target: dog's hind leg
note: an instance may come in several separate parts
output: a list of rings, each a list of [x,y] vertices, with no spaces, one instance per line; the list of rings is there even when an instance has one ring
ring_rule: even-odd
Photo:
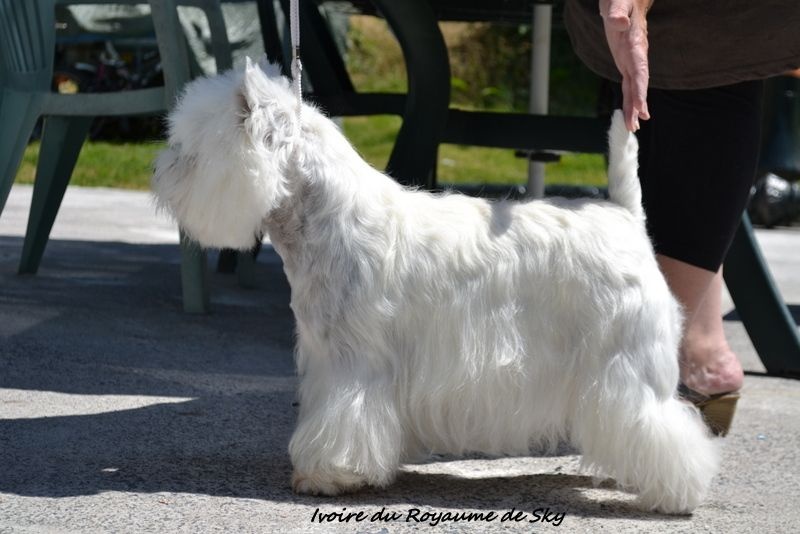
[[[365,485],[384,487],[393,481],[400,460],[402,437],[394,401],[393,387],[389,379],[354,376],[355,372],[330,371],[303,377],[300,389],[300,413],[298,423],[289,445],[293,467],[292,486],[296,493],[333,495],[356,490]]]
[[[599,380],[589,387],[580,402],[581,408],[574,420],[573,435],[584,456],[583,464],[595,472],[615,478],[621,487],[633,490],[639,495],[639,502],[644,508],[665,513],[689,513],[702,501],[718,466],[718,454],[717,447],[695,408],[678,400],[670,390],[652,383],[656,379],[653,374],[636,372],[643,365],[630,365],[624,355],[612,359]]]

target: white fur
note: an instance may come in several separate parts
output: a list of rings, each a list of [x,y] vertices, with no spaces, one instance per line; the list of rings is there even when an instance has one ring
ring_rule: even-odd
[[[265,230],[282,258],[290,285],[298,336],[296,360],[301,379],[299,420],[290,444],[295,491],[333,495],[368,485],[385,486],[392,482],[400,463],[432,453],[526,454],[534,447],[568,440],[581,449],[585,466],[637,492],[644,507],[670,513],[688,513],[700,503],[718,466],[717,450],[697,411],[675,399],[682,316],[658,268],[644,228],[636,170],[636,142],[617,113],[611,126],[610,202],[556,199],[526,202],[494,202],[453,194],[436,195],[404,188],[363,162],[331,121],[306,104],[299,125],[288,81],[249,63],[244,71],[191,82],[170,118],[170,148],[159,157],[153,185],[160,204],[170,210],[190,235],[206,246],[248,248]]]

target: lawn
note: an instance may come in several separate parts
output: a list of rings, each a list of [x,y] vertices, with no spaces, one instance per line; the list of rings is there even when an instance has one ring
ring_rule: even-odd
[[[527,180],[527,160],[515,156],[514,151],[452,145],[441,145],[439,152],[437,172],[438,182],[442,184],[524,184]],[[344,132],[365,159],[377,168],[383,168],[388,160],[394,138],[401,123],[400,118],[387,116],[349,118],[344,120]],[[547,164],[546,179],[547,184],[588,185],[606,185],[605,164],[602,155],[578,154],[565,154],[559,163]]]
[[[70,183],[74,185],[93,187],[111,187],[127,189],[144,190],[149,189],[149,183],[152,172],[152,165],[157,153],[165,144],[158,142],[128,143],[86,142],[83,146]],[[39,153],[39,142],[33,142],[26,149],[22,164],[16,178],[17,183],[34,183],[35,166]]]
[[[94,187],[112,187],[143,190],[148,189],[153,162],[159,150],[165,146],[162,142],[124,143],[88,142],[84,144],[70,184]],[[442,184],[524,184],[527,179],[527,161],[515,156],[513,151],[451,145],[442,145],[439,152],[438,181]],[[396,116],[346,118],[343,122],[344,132],[367,161],[381,170],[387,162],[400,121]],[[601,185],[606,183],[603,156],[593,155],[565,154],[559,163],[547,164],[547,183]],[[17,183],[33,183],[40,143],[34,142],[27,148],[17,179]]]

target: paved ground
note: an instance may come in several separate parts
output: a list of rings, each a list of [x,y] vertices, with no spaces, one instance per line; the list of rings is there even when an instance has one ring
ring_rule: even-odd
[[[734,429],[725,441],[723,470],[714,483],[709,500],[690,517],[667,517],[639,512],[632,505],[633,497],[606,484],[597,487],[577,470],[577,456],[566,450],[555,457],[440,459],[424,465],[408,466],[393,487],[335,499],[296,497],[288,487],[290,468],[286,448],[295,417],[291,316],[279,258],[267,247],[258,262],[258,289],[242,290],[230,276],[213,275],[212,315],[189,316],[180,311],[177,236],[170,222],[155,217],[147,194],[69,188],[38,276],[15,275],[31,190],[16,185],[0,221],[0,532],[403,532],[410,529],[434,532],[526,532],[559,529],[566,532],[800,532],[800,381],[767,377],[738,321],[727,321],[726,328],[749,371]],[[790,230],[759,231],[759,237],[788,301],[800,303],[800,233]],[[414,522],[414,510],[420,520],[423,513],[462,512],[497,513],[490,522]],[[316,512],[363,512],[365,520],[318,524]],[[525,521],[500,520],[510,512],[526,514]],[[387,522],[378,519],[381,511],[398,519]]]

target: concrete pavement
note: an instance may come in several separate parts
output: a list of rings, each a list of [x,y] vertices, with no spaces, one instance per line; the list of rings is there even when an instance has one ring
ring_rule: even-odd
[[[423,465],[407,466],[393,487],[333,499],[295,496],[289,489],[290,465],[286,449],[296,414],[289,291],[278,258],[268,246],[259,258],[257,289],[240,289],[232,276],[212,274],[212,315],[194,316],[180,312],[178,235],[170,221],[155,216],[148,194],[69,187],[38,276],[16,275],[31,189],[16,185],[0,220],[0,532],[452,532],[797,532],[800,528],[800,381],[767,377],[739,322],[726,321],[726,330],[749,372],[732,432],[724,441],[724,463],[707,502],[690,517],[668,517],[641,512],[632,507],[633,497],[606,483],[596,486],[578,470],[578,457],[567,449],[554,456],[519,458],[437,458]],[[785,229],[757,233],[787,301],[800,304],[800,231]],[[446,513],[482,514],[485,521],[453,521]],[[333,512],[363,514],[341,522]]]

